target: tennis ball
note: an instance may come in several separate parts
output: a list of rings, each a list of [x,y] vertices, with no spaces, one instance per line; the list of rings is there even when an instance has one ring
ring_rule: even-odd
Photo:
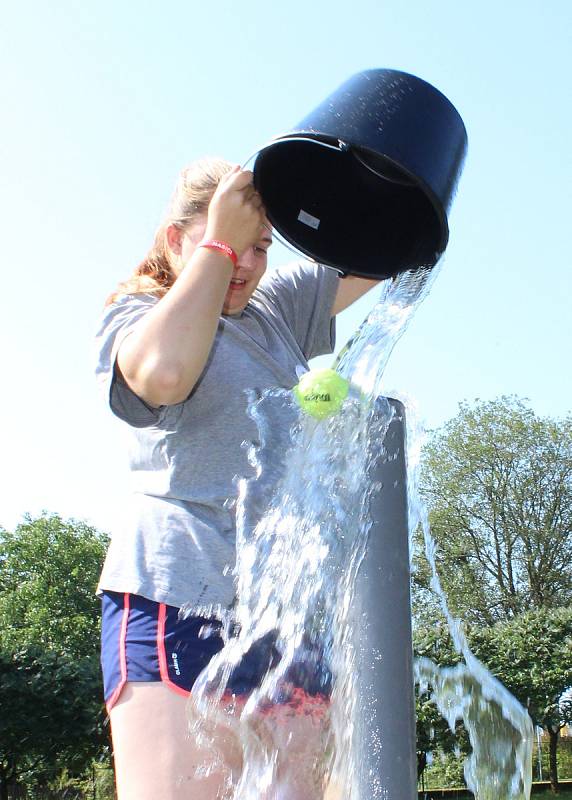
[[[311,370],[304,374],[297,385],[293,388],[294,395],[302,409],[311,416],[321,419],[337,412],[341,407],[349,392],[349,382],[332,369],[326,368]]]

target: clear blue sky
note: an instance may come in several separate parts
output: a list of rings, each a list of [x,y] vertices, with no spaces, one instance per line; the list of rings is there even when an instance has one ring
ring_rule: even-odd
[[[181,165],[203,154],[219,154],[241,163],[264,141],[289,129],[348,77],[364,68],[387,67],[409,71],[436,85],[458,107],[469,132],[469,154],[450,221],[451,241],[437,282],[393,354],[386,372],[387,390],[411,395],[430,428],[454,415],[459,401],[511,393],[527,398],[538,414],[560,416],[570,411],[571,191],[571,76],[572,6],[568,0],[492,2],[355,0],[351,3],[297,0],[282,4],[228,0],[123,3],[113,0],[23,2],[4,8],[0,54],[2,118],[0,133],[1,214],[3,229],[2,355],[3,359],[3,473],[0,524],[12,528],[24,512],[55,511],[107,527],[124,489],[117,430],[103,410],[91,374],[90,348],[96,321],[106,295],[145,253]],[[342,347],[374,301],[372,296],[340,318],[337,344]]]

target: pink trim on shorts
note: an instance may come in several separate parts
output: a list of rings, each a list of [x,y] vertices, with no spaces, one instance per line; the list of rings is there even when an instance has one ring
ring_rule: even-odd
[[[127,591],[124,595],[124,606],[122,616],[122,620],[119,639],[119,650],[121,677],[120,681],[106,704],[107,711],[109,714],[117,701],[127,680],[127,669],[126,642],[127,630],[130,607],[130,597]]]
[[[165,628],[167,609],[164,603],[159,604],[157,635],[157,644],[161,681],[178,694],[187,698],[190,696],[191,692],[180,687],[170,680],[168,672],[167,659],[165,647]]]

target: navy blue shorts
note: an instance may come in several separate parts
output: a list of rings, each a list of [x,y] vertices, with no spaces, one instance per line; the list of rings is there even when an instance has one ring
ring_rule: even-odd
[[[104,591],[102,598],[102,638],[101,661],[103,674],[105,703],[108,711],[114,706],[126,682],[152,681],[162,682],[180,695],[188,696],[198,676],[225,644],[221,635],[222,623],[217,620],[194,616],[179,619],[179,609],[132,594]],[[331,692],[332,676],[324,662],[319,648],[307,642],[303,650],[303,656],[288,668],[285,678],[286,684],[283,701],[289,704],[311,698],[317,701],[328,701]],[[234,668],[227,685],[227,692],[233,695],[246,695],[260,685],[265,675],[279,663],[281,656],[276,646],[276,636],[271,632],[254,644],[245,654],[241,662]]]

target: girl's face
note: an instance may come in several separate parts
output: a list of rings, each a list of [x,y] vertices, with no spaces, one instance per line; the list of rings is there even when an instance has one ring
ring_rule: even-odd
[[[269,247],[272,243],[271,231],[266,228],[259,241],[239,256],[237,265],[234,269],[230,284],[225,297],[222,310],[224,315],[232,315],[237,314],[244,310],[262,277],[266,270],[268,257],[267,252]],[[181,241],[181,266],[187,263],[205,234],[207,222],[206,218],[196,221],[189,226],[183,235]]]

